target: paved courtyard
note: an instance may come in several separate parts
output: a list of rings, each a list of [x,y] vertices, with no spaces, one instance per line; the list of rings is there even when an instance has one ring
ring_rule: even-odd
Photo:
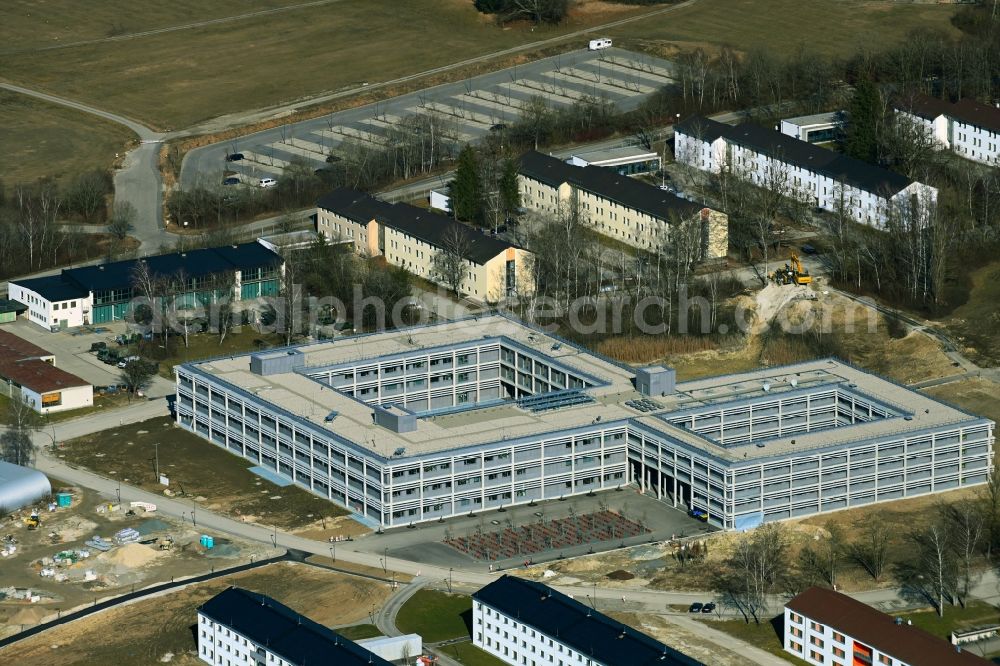
[[[395,528],[382,534],[372,534],[352,543],[353,549],[439,566],[473,570],[487,570],[491,562],[479,560],[444,543],[448,538],[467,537],[482,533],[555,521],[610,510],[644,526],[649,531],[638,536],[597,541],[545,550],[529,555],[496,558],[492,562],[494,569],[507,569],[522,566],[527,558],[536,563],[655,541],[661,541],[714,531],[715,528],[688,516],[684,510],[639,493],[633,486],[617,491],[608,491],[590,496],[585,495],[506,508],[502,511],[492,510],[432,523],[418,524],[411,528]]]
[[[634,108],[649,94],[671,81],[671,64],[666,61],[617,49],[594,52],[582,50],[471,78],[461,82],[437,86],[377,103],[195,149],[185,157],[181,175],[181,185],[187,189],[198,183],[213,185],[221,182],[224,170],[234,171],[243,181],[254,182],[261,177],[278,177],[286,165],[298,157],[316,168],[324,167],[328,155],[342,155],[360,146],[382,146],[404,129],[407,119],[423,115],[437,116],[444,130],[442,140],[457,146],[481,137],[497,124],[511,124],[519,118],[523,104],[538,96],[552,107],[566,107],[586,97],[605,97],[624,110]],[[226,154],[241,153],[245,159],[227,164]]]

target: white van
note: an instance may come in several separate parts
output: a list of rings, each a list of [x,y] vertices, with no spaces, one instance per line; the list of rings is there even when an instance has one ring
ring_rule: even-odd
[[[600,38],[598,39],[590,40],[589,45],[589,50],[594,51],[609,48],[612,46],[612,40],[609,38]]]
[[[259,179],[258,186],[262,188],[266,188],[273,187],[277,185],[276,179],[268,177]]]

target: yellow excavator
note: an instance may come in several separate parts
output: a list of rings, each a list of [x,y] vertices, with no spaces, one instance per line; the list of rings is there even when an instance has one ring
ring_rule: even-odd
[[[806,285],[812,283],[812,278],[808,271],[804,269],[800,260],[797,254],[790,255],[790,263],[786,263],[783,269],[776,270],[772,275],[772,279],[779,285],[793,284],[800,285]]]

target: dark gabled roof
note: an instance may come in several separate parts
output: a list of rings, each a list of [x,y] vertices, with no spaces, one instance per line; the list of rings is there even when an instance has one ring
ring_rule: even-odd
[[[48,302],[59,302],[68,300],[86,298],[89,292],[74,283],[65,281],[61,275],[27,279],[12,279],[12,283],[38,294]]]
[[[327,628],[298,613],[269,597],[231,586],[198,608],[199,612],[273,652],[287,662],[300,666],[320,664],[392,666],[389,662]]]
[[[949,102],[918,93],[897,99],[894,103],[894,107],[899,110],[907,112],[927,120],[933,120],[942,115],[949,115],[952,106]]]
[[[554,187],[567,183],[659,219],[668,219],[671,212],[685,216],[695,214],[703,207],[652,185],[618,174],[615,170],[597,166],[578,167],[559,159],[534,151],[529,151],[519,160],[519,173],[525,176]]]
[[[368,194],[347,188],[338,188],[319,199],[316,206],[360,223],[364,223],[374,220],[381,224],[398,230],[438,248],[447,246],[449,233],[460,233],[465,239],[464,258],[482,265],[514,245],[508,243],[442,215],[404,203],[391,204],[377,199]]]
[[[896,623],[894,618],[846,595],[819,587],[812,587],[801,593],[786,604],[789,609],[819,623],[829,626],[835,630],[890,656],[914,666],[983,666],[988,662],[966,650],[959,652],[948,642],[911,625]]]
[[[602,614],[583,604],[543,584],[505,575],[473,594],[473,598],[518,621],[529,625],[549,637],[608,666],[694,666],[702,663],[654,639]]]
[[[981,103],[973,99],[965,98],[955,103],[948,115],[967,124],[994,132],[1000,133],[1000,109],[990,105]]]
[[[317,201],[317,207],[333,212],[356,222],[365,223],[385,217],[392,204],[377,199],[366,193],[346,187],[342,187],[329,192]]]
[[[64,279],[93,292],[130,287],[134,281],[134,269],[138,261],[145,261],[152,273],[159,276],[172,276],[183,272],[189,277],[198,277],[231,271],[273,266],[282,262],[281,257],[258,241],[238,245],[185,251],[146,257],[142,259],[122,261],[62,271]]]
[[[28,309],[27,306],[17,301],[4,298],[0,298],[0,314],[13,313],[19,314],[24,312]]]
[[[749,123],[733,126],[697,116],[675,127],[675,132],[701,137],[704,141],[712,141],[720,137],[760,153],[856,187],[865,191],[881,195],[893,195],[909,186],[913,181],[900,174],[783,134],[777,131]],[[693,132],[697,129],[703,130],[698,134],[688,133],[689,128]]]

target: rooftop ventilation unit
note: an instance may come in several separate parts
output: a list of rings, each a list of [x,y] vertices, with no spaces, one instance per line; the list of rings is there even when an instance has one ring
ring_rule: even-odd
[[[255,353],[251,354],[250,368],[252,373],[262,376],[292,372],[305,366],[305,356],[301,351],[297,350],[283,350]]]
[[[674,369],[663,366],[652,366],[636,369],[635,382],[636,390],[641,394],[647,396],[663,396],[674,393],[676,381],[676,373]]]

